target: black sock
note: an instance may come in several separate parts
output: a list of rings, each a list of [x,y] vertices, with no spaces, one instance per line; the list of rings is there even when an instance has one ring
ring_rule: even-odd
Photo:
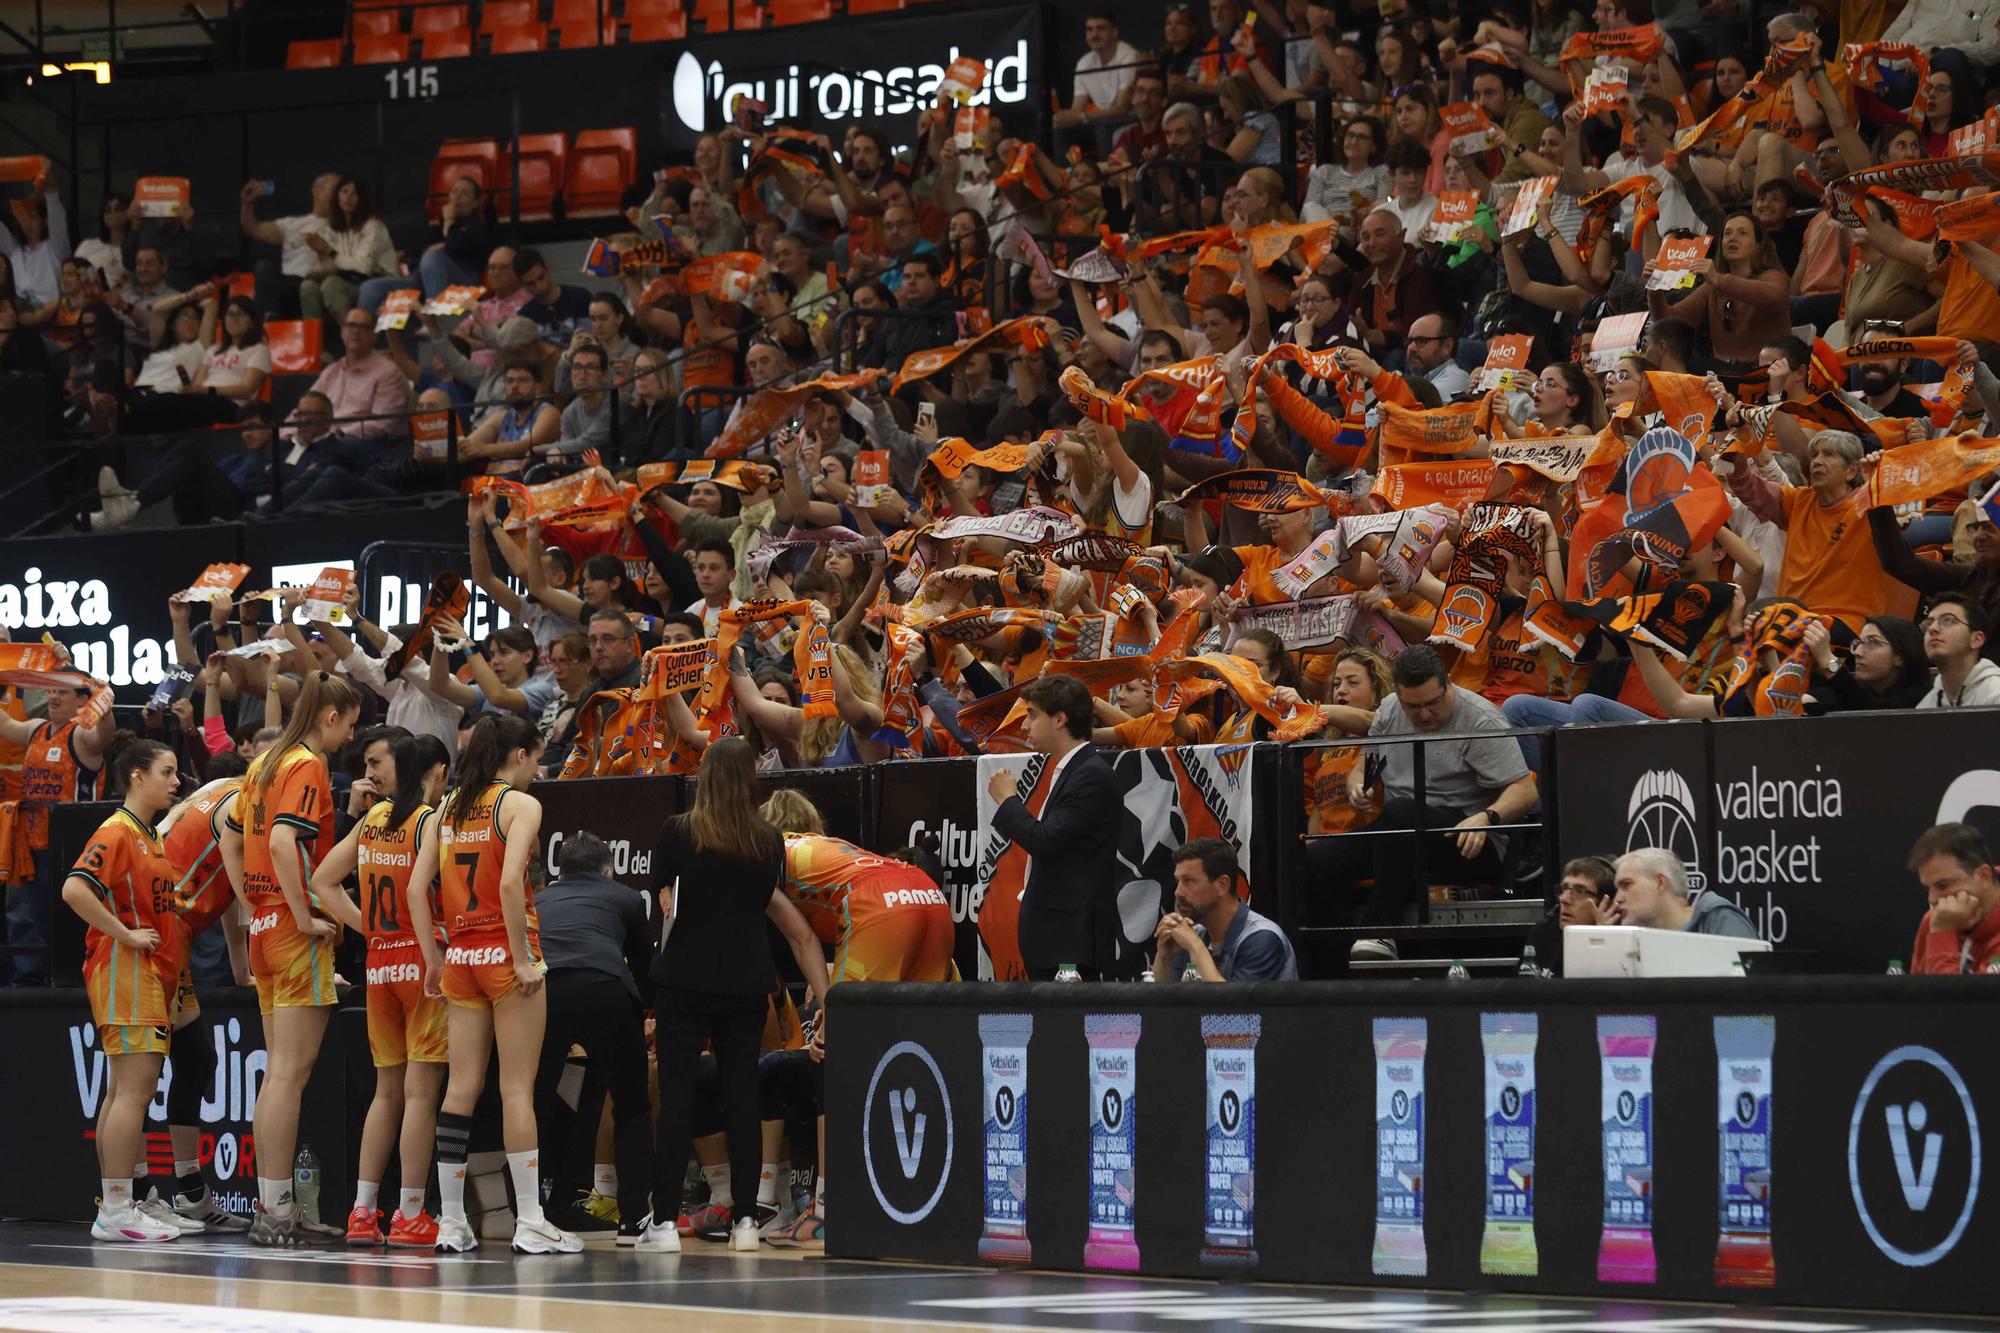
[[[469,1141],[474,1117],[440,1111],[437,1116],[437,1159],[440,1163],[458,1165],[465,1163],[469,1156]]]
[[[176,1184],[179,1195],[193,1202],[199,1202],[207,1196],[207,1187],[204,1178],[200,1172],[190,1174],[178,1177]]]

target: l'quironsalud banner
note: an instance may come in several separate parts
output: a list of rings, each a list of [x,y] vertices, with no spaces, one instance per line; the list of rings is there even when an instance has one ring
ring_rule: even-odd
[[[2000,1078],[1984,1028],[1992,992],[1980,978],[1744,979],[1724,981],[1211,985],[856,986],[835,989],[827,1084],[833,1256],[1249,1279],[1516,1290],[1530,1292],[1974,1312],[1990,1310],[1990,1264],[2000,1220],[1986,1207],[1982,1130],[2000,1110]]]

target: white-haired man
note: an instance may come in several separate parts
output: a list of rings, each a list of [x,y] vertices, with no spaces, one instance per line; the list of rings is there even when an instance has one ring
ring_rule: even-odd
[[[1731,900],[1719,892],[1706,892],[1691,903],[1684,864],[1677,854],[1660,848],[1645,848],[1628,852],[1616,862],[1614,912],[1619,924],[1754,939],[1759,936],[1748,916]]]

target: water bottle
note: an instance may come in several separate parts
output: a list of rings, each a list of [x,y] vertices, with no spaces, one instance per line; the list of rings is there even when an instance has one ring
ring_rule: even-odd
[[[1446,975],[1448,980],[1456,981],[1469,979],[1470,974],[1464,963],[1463,959],[1454,959]]]
[[[1181,982],[1199,982],[1203,980],[1200,970],[1191,960],[1185,968],[1181,978]]]
[[[1892,959],[1886,971],[1886,975],[1901,976],[1907,973],[1902,959]]]
[[[1151,968],[1144,969],[1139,979],[1140,983],[1156,983],[1156,979]]]
[[[319,1223],[319,1198],[321,1179],[320,1164],[309,1144],[302,1144],[295,1157],[294,1170],[294,1199],[300,1218],[309,1223]]]
[[[1080,973],[1075,965],[1071,963],[1064,963],[1059,966],[1054,978],[1057,983],[1076,983],[1081,981]]]
[[[1541,979],[1544,974],[1538,963],[1535,946],[1531,942],[1525,946],[1517,971],[1518,976],[1537,979]]]

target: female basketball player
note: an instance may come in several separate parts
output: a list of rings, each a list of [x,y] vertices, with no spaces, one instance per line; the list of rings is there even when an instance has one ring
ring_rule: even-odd
[[[394,795],[378,802],[322,862],[312,877],[315,896],[329,900],[348,876],[358,870],[368,948],[366,961],[368,1033],[377,1081],[361,1134],[356,1201],[347,1222],[347,1244],[370,1247],[383,1243],[378,1195],[392,1144],[399,1146],[400,1205],[390,1220],[388,1243],[391,1247],[429,1250],[436,1244],[437,1224],[423,1210],[446,1058],[446,1018],[443,1000],[423,994],[423,962],[406,903],[414,894],[428,898],[438,863],[434,804],[444,789],[450,756],[436,736],[420,735],[370,745],[363,760],[376,789]]]
[[[174,753],[155,741],[130,743],[112,762],[113,777],[125,789],[123,804],[97,831],[61,886],[62,900],[87,923],[85,981],[101,1048],[106,1054],[109,1073],[95,1132],[103,1191],[91,1235],[102,1241],[151,1242],[174,1240],[182,1231],[171,1222],[139,1213],[133,1193],[132,1165],[143,1157],[143,1117],[156,1090],[168,1044],[170,1000],[179,968],[179,930],[167,917],[174,876],[152,824],[172,804],[180,777]]]
[[[532,1254],[581,1252],[583,1240],[548,1223],[541,1208],[534,1084],[546,1022],[546,995],[528,867],[540,854],[541,805],[522,789],[535,777],[542,744],[533,724],[515,715],[483,717],[461,750],[456,785],[443,801],[439,835],[440,908],[447,945],[440,971],[428,905],[412,894],[410,906],[417,942],[426,959],[426,992],[435,987],[448,1002],[449,1079],[436,1127],[441,1200],[437,1249],[466,1252],[478,1244],[465,1210],[465,1173],[473,1111],[484,1083],[489,1054],[498,1045],[504,1145],[516,1196],[515,1252]]]
[[[158,836],[176,877],[170,903],[182,940],[179,977],[171,1008],[170,1060],[175,1074],[167,1093],[167,1121],[175,1162],[175,1176],[161,1198],[173,1200],[163,1217],[162,1205],[149,1198],[140,1201],[140,1210],[161,1220],[171,1220],[185,1232],[248,1230],[252,1219],[223,1210],[208,1190],[199,1162],[200,1105],[214,1079],[218,1061],[215,1046],[199,1026],[201,1012],[191,971],[192,944],[219,920],[223,926],[230,962],[238,984],[251,985],[244,918],[221,854],[222,823],[242,785],[248,762],[231,750],[209,758],[207,783],[170,810],[158,826]]]
[[[355,687],[345,679],[315,670],[304,679],[290,721],[279,739],[253,762],[226,826],[223,854],[250,912],[251,967],[264,1020],[269,1065],[254,1110],[259,1209],[248,1238],[255,1244],[290,1247],[308,1243],[293,1198],[293,1165],[301,1100],[335,1002],[333,952],[340,925],[361,930],[361,915],[343,893],[314,902],[310,887],[311,856],[332,848],[334,813],[326,757],[350,739],[361,705]]]

